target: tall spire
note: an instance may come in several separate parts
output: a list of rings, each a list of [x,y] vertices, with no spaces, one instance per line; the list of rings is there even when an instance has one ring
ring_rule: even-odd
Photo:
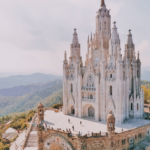
[[[103,6],[107,6],[105,4],[105,0],[101,0],[101,7]]]
[[[64,56],[64,60],[68,59],[67,58],[67,56],[65,55],[67,55],[65,50]]]
[[[131,30],[129,30],[128,38],[127,39],[127,43],[128,45],[132,45],[133,43],[132,37]]]
[[[91,42],[92,40],[92,32],[91,34]]]
[[[73,39],[72,43],[74,47],[75,45],[75,47],[79,45],[78,38],[78,36],[76,32],[76,29],[74,29]]]
[[[113,25],[114,23],[114,25],[112,29],[112,35],[111,36],[112,40],[120,39],[119,38],[117,31],[116,22],[114,21]]]

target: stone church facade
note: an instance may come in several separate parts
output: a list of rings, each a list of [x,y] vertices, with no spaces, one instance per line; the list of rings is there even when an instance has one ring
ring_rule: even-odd
[[[66,51],[64,55],[63,70],[63,113],[66,115],[74,114],[78,118],[87,117],[93,118],[97,121],[106,121],[106,117],[111,111],[115,117],[117,123],[123,123],[125,119],[134,118],[142,118],[144,111],[144,95],[141,89],[141,63],[139,53],[139,51],[136,58],[135,50],[135,46],[132,37],[131,30],[129,30],[123,56],[121,51],[119,34],[117,31],[116,22],[113,23],[113,27],[111,30],[111,17],[110,12],[107,8],[105,4],[104,0],[102,0],[100,9],[97,11],[96,20],[96,29],[94,35],[88,36],[87,45],[87,51],[85,65],[83,65],[81,54],[81,50],[76,29],[74,31],[72,43],[70,47],[70,56],[68,61]]]

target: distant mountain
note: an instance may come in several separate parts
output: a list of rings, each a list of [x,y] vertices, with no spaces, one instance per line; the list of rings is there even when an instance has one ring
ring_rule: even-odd
[[[62,83],[61,79],[60,81],[55,80],[57,81],[51,82],[47,88],[41,89],[37,91],[21,96],[14,96],[8,97],[4,96],[0,96],[0,117],[5,116],[11,113],[27,111],[33,109],[35,109],[40,101],[47,107],[51,107],[54,104],[58,103],[62,103]]]
[[[51,81],[55,79],[62,79],[62,77],[61,76],[49,75],[38,73],[34,73],[36,74],[26,75],[20,75],[5,77],[1,77],[0,80],[0,89],[3,89],[15,87],[19,86],[35,84],[45,82]]]
[[[37,91],[41,91],[47,88],[49,88],[56,84],[57,83],[61,83],[62,81],[61,79],[57,79],[55,80],[43,83],[40,83],[28,85],[22,86],[23,85],[16,87],[4,89],[0,89],[0,96],[8,96],[6,97],[15,96],[22,96],[27,94],[36,92]]]
[[[143,80],[150,81],[150,70],[142,70],[141,75],[141,79]]]

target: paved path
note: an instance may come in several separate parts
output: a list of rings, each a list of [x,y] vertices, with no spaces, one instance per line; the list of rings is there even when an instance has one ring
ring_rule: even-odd
[[[10,150],[21,150],[21,144],[22,146],[24,139],[25,141],[25,131],[22,132],[24,133],[20,133],[17,139],[15,139],[17,140],[13,142],[10,147]]]

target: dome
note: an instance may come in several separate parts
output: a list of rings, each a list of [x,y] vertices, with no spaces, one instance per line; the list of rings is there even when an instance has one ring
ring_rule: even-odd
[[[38,108],[41,107],[43,107],[43,104],[41,102],[38,104]]]
[[[116,118],[112,115],[114,114],[110,114],[107,116],[107,120],[112,120]]]

